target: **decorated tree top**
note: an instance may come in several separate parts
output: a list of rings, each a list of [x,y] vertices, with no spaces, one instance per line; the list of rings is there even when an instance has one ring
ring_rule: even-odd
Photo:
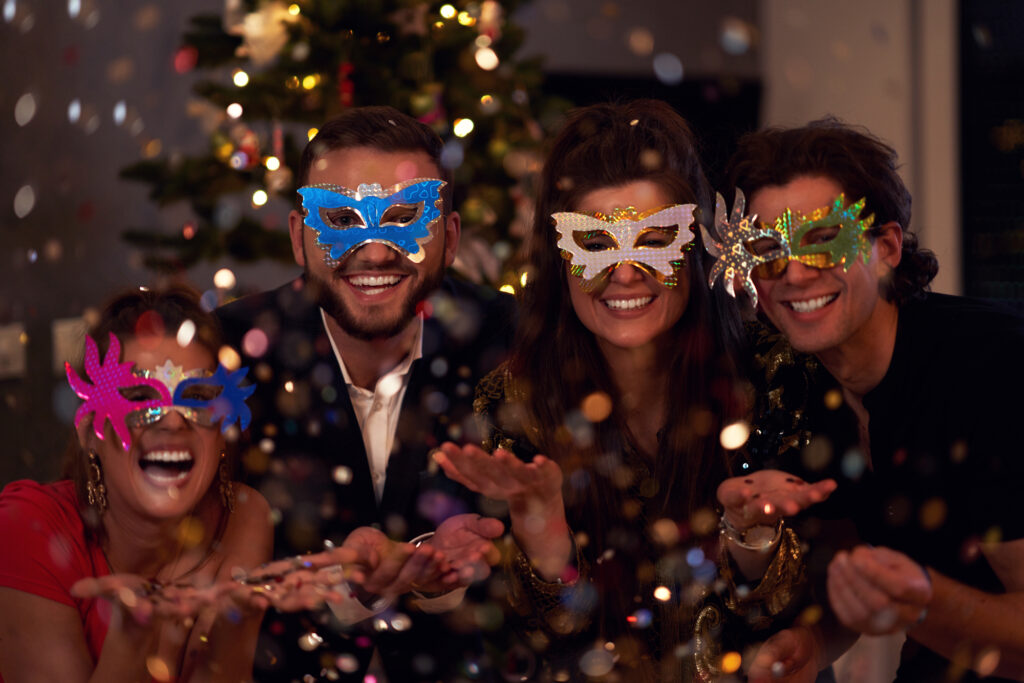
[[[526,228],[525,178],[537,169],[543,121],[555,120],[567,103],[542,96],[540,61],[514,58],[524,35],[509,19],[521,0],[484,0],[461,5],[399,0],[300,0],[290,4],[279,1],[227,0],[223,15],[194,16],[173,64],[181,74],[199,69],[210,74],[194,86],[201,99],[188,106],[209,134],[209,148],[199,155],[143,160],[123,170],[121,176],[150,184],[150,197],[161,206],[184,200],[190,203],[194,218],[171,235],[131,229],[124,237],[144,249],[149,267],[172,270],[227,256],[243,261],[291,258],[286,231],[267,227],[259,212],[271,196],[293,199],[296,188],[293,174],[303,147],[318,125],[350,107],[386,103],[433,127],[446,142],[442,163],[454,170],[456,208],[461,212],[468,240],[459,257],[466,275],[495,283],[508,277],[500,269]]]

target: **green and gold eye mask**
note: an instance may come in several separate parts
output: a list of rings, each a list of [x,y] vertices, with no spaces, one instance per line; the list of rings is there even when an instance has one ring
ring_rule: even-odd
[[[745,196],[738,188],[732,213],[727,217],[724,199],[718,193],[714,226],[722,242],[714,241],[705,226],[701,226],[707,251],[717,259],[709,274],[709,287],[723,275],[727,291],[735,297],[733,278],[740,277],[755,306],[757,302],[756,291],[750,278],[752,272],[762,279],[776,279],[782,276],[791,261],[798,261],[806,266],[823,269],[841,266],[848,272],[859,255],[866,264],[870,256],[871,244],[866,234],[874,221],[874,215],[859,218],[865,206],[865,198],[846,206],[844,194],[840,194],[829,207],[818,208],[806,216],[787,207],[773,223],[758,223],[756,215],[744,216]]]

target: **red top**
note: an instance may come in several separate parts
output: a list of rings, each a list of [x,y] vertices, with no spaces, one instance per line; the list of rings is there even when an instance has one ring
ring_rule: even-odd
[[[71,606],[78,610],[85,634],[87,645],[94,662],[98,661],[108,627],[111,611],[110,603],[103,600],[74,598],[70,593],[71,586],[81,578],[106,576],[110,571],[99,544],[87,540],[73,482],[66,480],[44,485],[27,479],[7,484],[0,496],[0,586],[11,588]]]

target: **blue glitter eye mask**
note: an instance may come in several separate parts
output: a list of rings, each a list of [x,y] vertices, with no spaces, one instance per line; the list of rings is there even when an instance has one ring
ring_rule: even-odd
[[[329,184],[318,184],[299,188],[305,213],[304,224],[315,232],[317,244],[324,252],[324,259],[329,267],[336,267],[357,248],[372,242],[384,244],[394,249],[416,264],[425,258],[424,246],[435,236],[442,205],[441,190],[446,182],[435,179],[415,178],[384,189],[378,184],[360,184],[356,190]]]

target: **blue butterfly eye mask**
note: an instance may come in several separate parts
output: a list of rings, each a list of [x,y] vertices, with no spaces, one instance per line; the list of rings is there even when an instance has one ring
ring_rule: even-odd
[[[416,264],[425,258],[424,246],[435,236],[441,215],[442,200],[440,192],[446,182],[435,179],[415,178],[384,189],[378,184],[360,184],[356,190],[329,184],[318,184],[299,188],[305,213],[304,224],[315,232],[318,246],[324,251],[324,260],[333,269],[357,248],[371,242],[382,243],[394,249]]]

